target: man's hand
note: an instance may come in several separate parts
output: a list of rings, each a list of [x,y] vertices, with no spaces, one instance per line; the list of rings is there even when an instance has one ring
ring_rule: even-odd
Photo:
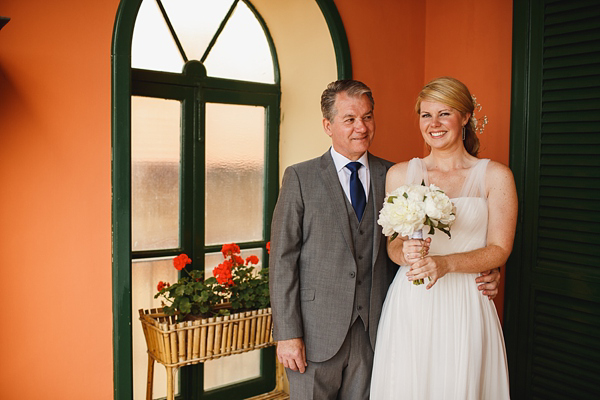
[[[306,357],[305,346],[302,338],[293,338],[295,339],[284,340],[277,342],[277,356],[280,363],[286,368],[304,373],[307,366]]]
[[[487,295],[490,301],[497,296],[499,283],[501,278],[499,268],[495,268],[489,271],[482,272],[480,276],[476,278],[477,284],[481,283],[478,288],[482,293],[483,295]]]

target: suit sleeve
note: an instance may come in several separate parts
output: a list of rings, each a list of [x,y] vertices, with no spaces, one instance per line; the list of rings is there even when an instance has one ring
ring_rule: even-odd
[[[299,262],[303,239],[303,227],[304,203],[302,197],[301,185],[297,174],[293,167],[289,167],[285,171],[279,197],[274,211],[271,230],[271,249],[269,267],[271,305],[273,314],[274,330],[274,338],[276,341],[303,337],[303,327],[300,303]]]

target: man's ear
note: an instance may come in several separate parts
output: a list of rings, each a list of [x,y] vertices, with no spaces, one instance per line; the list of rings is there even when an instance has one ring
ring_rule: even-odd
[[[331,123],[327,118],[323,118],[322,123],[323,121],[323,127],[326,134],[330,137],[332,136],[331,127]]]

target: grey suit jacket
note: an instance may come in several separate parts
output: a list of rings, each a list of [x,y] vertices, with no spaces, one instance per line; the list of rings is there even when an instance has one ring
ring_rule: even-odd
[[[276,341],[301,337],[305,341],[307,360],[319,362],[326,361],[338,352],[350,327],[355,294],[357,267],[354,257],[353,243],[344,194],[330,153],[328,150],[323,156],[291,166],[285,170],[282,185],[273,217],[271,235],[270,274],[270,292],[274,326],[274,337]],[[371,343],[374,349],[377,328],[382,306],[389,286],[397,270],[397,266],[389,260],[386,250],[386,242],[380,226],[375,222],[373,232],[372,284],[370,296],[369,331]],[[392,163],[369,154],[370,179],[374,202],[367,205],[373,207],[377,218],[385,197],[385,176]]]

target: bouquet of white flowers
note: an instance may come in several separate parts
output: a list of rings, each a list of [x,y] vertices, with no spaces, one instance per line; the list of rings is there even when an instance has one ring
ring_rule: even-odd
[[[426,226],[430,226],[428,234],[434,234],[436,228],[451,237],[450,228],[455,219],[455,207],[447,195],[438,187],[432,184],[427,187],[422,181],[421,185],[404,185],[387,194],[377,222],[383,227],[384,236],[391,236],[390,241],[395,239],[398,235],[413,238],[422,238],[422,229]],[[417,280],[414,284],[420,284]]]

